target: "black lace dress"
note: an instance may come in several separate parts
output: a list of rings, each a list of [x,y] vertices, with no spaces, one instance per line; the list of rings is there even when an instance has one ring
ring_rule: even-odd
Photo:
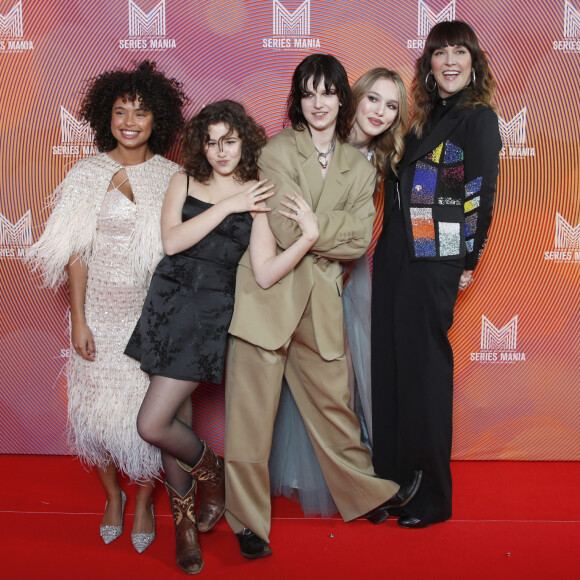
[[[214,230],[192,247],[175,255],[162,258],[154,273],[141,315],[125,350],[125,354],[140,361],[142,370],[150,374],[182,380],[203,381],[221,384],[223,377],[228,330],[233,311],[237,264],[248,246],[253,219],[249,213],[229,214]],[[188,195],[183,206],[182,218],[184,222],[206,210],[212,205]]]

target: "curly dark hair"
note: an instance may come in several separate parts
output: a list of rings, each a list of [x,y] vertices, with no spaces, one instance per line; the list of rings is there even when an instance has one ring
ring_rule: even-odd
[[[441,22],[435,25],[428,34],[422,54],[416,61],[414,78],[412,82],[411,93],[413,104],[413,115],[412,128],[417,135],[421,136],[423,129],[427,124],[437,100],[437,90],[430,90],[427,84],[427,78],[431,70],[431,59],[434,52],[438,49],[447,46],[465,46],[471,55],[473,76],[468,86],[464,89],[465,97],[462,106],[472,108],[478,105],[484,105],[495,110],[494,96],[496,88],[496,84],[485,53],[480,46],[475,32],[468,24],[462,21],[455,20]]]
[[[302,131],[308,126],[302,110],[301,99],[306,95],[308,81],[312,78],[312,86],[316,89],[323,78],[326,92],[329,92],[334,85],[341,106],[337,117],[336,132],[337,136],[341,142],[345,142],[350,132],[354,113],[354,102],[346,71],[341,63],[331,54],[312,54],[305,58],[296,68],[293,75],[291,89],[287,102],[287,116],[294,130]]]
[[[209,126],[222,123],[229,128],[228,133],[222,137],[220,141],[232,135],[235,130],[242,143],[242,149],[241,158],[234,172],[234,178],[242,183],[258,178],[257,160],[267,140],[265,129],[249,116],[241,104],[232,100],[223,100],[208,104],[194,117],[185,126],[182,134],[183,156],[182,160],[184,169],[197,181],[201,183],[207,182],[211,175],[213,170],[206,157],[206,145],[209,140]]]
[[[163,154],[170,148],[184,123],[182,109],[187,100],[179,82],[175,78],[169,79],[157,70],[155,62],[143,61],[133,71],[121,70],[109,71],[89,80],[80,109],[79,113],[95,132],[95,142],[100,151],[112,151],[118,144],[111,131],[111,120],[113,104],[119,98],[131,102],[139,99],[142,108],[153,113],[153,130],[148,142],[149,149],[156,154]]]

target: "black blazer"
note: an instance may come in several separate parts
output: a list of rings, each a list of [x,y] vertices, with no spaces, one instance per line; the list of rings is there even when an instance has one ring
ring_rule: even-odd
[[[478,105],[474,108],[464,108],[459,101],[418,139],[413,132],[407,136],[405,154],[398,168],[398,183],[388,183],[386,189],[387,197],[385,206],[390,208],[388,197],[394,197],[397,184],[404,217],[410,253],[413,260],[444,260],[465,258],[465,269],[474,270],[485,244],[491,219],[499,165],[499,154],[502,147],[497,115],[487,107]]]

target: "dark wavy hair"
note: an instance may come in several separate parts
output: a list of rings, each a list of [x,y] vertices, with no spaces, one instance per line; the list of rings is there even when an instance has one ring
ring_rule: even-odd
[[[112,151],[118,144],[111,131],[111,121],[113,105],[118,98],[131,102],[139,99],[142,108],[151,112],[153,116],[153,130],[148,142],[149,149],[156,154],[163,154],[171,147],[184,123],[182,110],[187,98],[181,88],[181,84],[175,79],[170,79],[157,70],[155,62],[143,61],[133,71],[121,70],[109,71],[89,80],[80,109],[79,113],[91,127],[95,134],[95,142],[100,151]]]
[[[484,105],[495,110],[494,96],[496,84],[484,51],[480,48],[476,34],[468,24],[462,21],[455,20],[438,23],[432,28],[427,37],[423,52],[416,62],[415,73],[411,88],[411,93],[413,104],[413,117],[412,128],[419,137],[430,117],[437,99],[437,90],[429,90],[426,83],[427,76],[431,70],[431,59],[434,52],[440,48],[448,46],[463,46],[467,48],[471,56],[472,62],[472,68],[475,74],[475,82],[470,81],[469,85],[464,89],[465,95],[461,106],[472,108],[478,105]]]
[[[261,151],[267,140],[265,129],[249,116],[241,104],[232,100],[222,100],[207,105],[185,125],[182,135],[183,155],[182,160],[184,169],[197,181],[201,183],[207,182],[212,173],[212,168],[206,157],[206,146],[209,140],[209,126],[222,123],[229,128],[228,133],[222,137],[220,141],[232,135],[235,130],[242,143],[242,149],[241,158],[234,172],[234,178],[241,182],[249,181],[258,177],[257,161]]]
[[[302,110],[301,100],[308,92],[307,85],[309,80],[312,79],[313,88],[317,88],[323,78],[325,89],[328,93],[333,86],[337,92],[340,104],[336,127],[336,134],[340,141],[345,142],[350,132],[354,113],[353,98],[346,71],[340,62],[331,54],[312,54],[305,58],[295,69],[292,79],[291,89],[287,102],[287,116],[294,130],[302,131],[308,126]]]

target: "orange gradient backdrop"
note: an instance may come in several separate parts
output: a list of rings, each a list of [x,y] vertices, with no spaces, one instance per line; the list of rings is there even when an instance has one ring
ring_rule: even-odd
[[[455,357],[454,458],[464,459],[580,460],[580,400],[578,381],[580,354],[578,345],[580,256],[579,154],[580,0],[539,0],[503,2],[496,0],[393,0],[389,2],[361,0],[134,0],[150,29],[129,30],[129,3],[125,0],[0,0],[0,453],[67,453],[65,366],[70,348],[67,292],[41,289],[22,261],[22,252],[39,237],[48,216],[47,198],[78,158],[91,153],[91,145],[80,134],[62,139],[61,106],[75,118],[85,80],[104,71],[152,58],[167,75],[179,78],[191,99],[188,118],[208,102],[223,98],[239,99],[271,135],[281,128],[291,73],[300,60],[312,52],[330,52],[343,61],[352,82],[369,67],[385,66],[398,70],[409,87],[420,44],[419,25],[427,9],[434,19],[447,8],[474,27],[489,59],[498,84],[497,99],[504,143],[494,217],[487,248],[472,285],[458,300],[452,334]],[[223,447],[223,388],[206,384],[196,395],[198,429],[221,451]],[[286,9],[290,31],[273,30],[276,4]],[[297,36],[298,8],[309,16],[309,30]],[[491,322],[491,343],[482,341],[482,316]],[[516,316],[517,324],[507,341],[505,328]],[[169,156],[180,161],[176,148]]]

